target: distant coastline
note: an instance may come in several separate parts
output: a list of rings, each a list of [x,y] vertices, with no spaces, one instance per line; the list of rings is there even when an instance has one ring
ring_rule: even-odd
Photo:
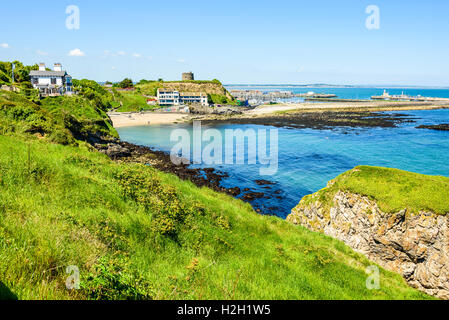
[[[430,86],[394,85],[346,85],[324,84],[224,84],[225,87],[268,87],[266,88],[273,87],[280,88],[284,87],[299,88],[361,88],[384,89],[436,89],[449,90],[449,86]]]

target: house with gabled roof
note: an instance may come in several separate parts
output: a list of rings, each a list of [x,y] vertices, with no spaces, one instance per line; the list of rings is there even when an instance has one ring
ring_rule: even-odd
[[[39,70],[34,70],[30,71],[30,77],[33,88],[38,89],[41,96],[49,96],[70,95],[74,93],[73,90],[72,78],[66,71],[62,69],[62,65],[59,63],[54,63],[54,70],[47,70],[47,69],[44,63],[39,63]]]

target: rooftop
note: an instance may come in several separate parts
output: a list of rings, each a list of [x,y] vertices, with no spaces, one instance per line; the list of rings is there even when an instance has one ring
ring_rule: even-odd
[[[30,76],[50,76],[63,77],[67,75],[66,71],[45,71],[34,70],[30,71]]]

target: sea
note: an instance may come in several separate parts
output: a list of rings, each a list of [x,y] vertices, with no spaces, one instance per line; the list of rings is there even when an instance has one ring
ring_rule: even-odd
[[[414,121],[401,123],[396,128],[338,128],[327,130],[284,128],[249,124],[231,124],[223,123],[203,126],[202,130],[215,129],[224,137],[226,130],[251,129],[255,131],[266,130],[268,137],[270,128],[278,131],[278,168],[275,174],[262,177],[260,169],[264,164],[196,164],[191,166],[196,168],[213,167],[220,171],[226,172],[228,176],[222,180],[222,186],[229,188],[238,186],[241,190],[249,189],[253,192],[264,193],[263,197],[251,201],[252,205],[264,214],[276,215],[284,219],[304,196],[315,192],[325,187],[328,181],[358,165],[369,165],[395,168],[430,175],[449,176],[449,132],[415,128],[420,125],[431,125],[449,123],[449,109],[422,110],[387,112],[403,114]],[[183,129],[193,136],[191,124],[129,127],[118,128],[121,139],[135,144],[147,146],[163,151],[170,152],[177,142],[170,139],[174,130]],[[319,93],[336,93],[339,98],[356,99],[368,99],[373,95],[382,95],[384,88],[306,88],[274,87],[273,90],[286,90],[298,93],[313,91]],[[449,89],[406,89],[397,88],[387,90],[391,94],[402,94],[449,98]],[[258,185],[257,180],[269,180],[273,185]],[[208,143],[203,143],[203,149]]]
[[[283,86],[275,85],[266,85],[262,86],[258,85],[226,85],[227,90],[257,90],[262,92],[283,91],[289,91],[295,94],[302,94],[312,92],[318,94],[322,93],[327,94],[335,94],[340,99],[352,99],[369,100],[373,96],[381,96],[385,90],[391,95],[400,95],[402,94],[415,97],[419,96],[426,97],[430,97],[449,98],[449,88],[421,88],[409,87],[405,88],[391,87],[326,87],[324,86],[316,87],[288,85]],[[302,100],[298,98],[290,99],[291,100]]]

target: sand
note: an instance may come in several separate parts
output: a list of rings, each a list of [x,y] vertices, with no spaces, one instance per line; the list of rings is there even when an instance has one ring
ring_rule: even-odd
[[[108,114],[113,123],[114,127],[117,128],[121,127],[138,126],[158,125],[167,124],[172,124],[177,122],[181,122],[187,119],[189,116],[185,114],[179,113],[163,113],[141,112],[143,113],[135,112],[129,112],[125,113],[119,112],[110,112]]]

